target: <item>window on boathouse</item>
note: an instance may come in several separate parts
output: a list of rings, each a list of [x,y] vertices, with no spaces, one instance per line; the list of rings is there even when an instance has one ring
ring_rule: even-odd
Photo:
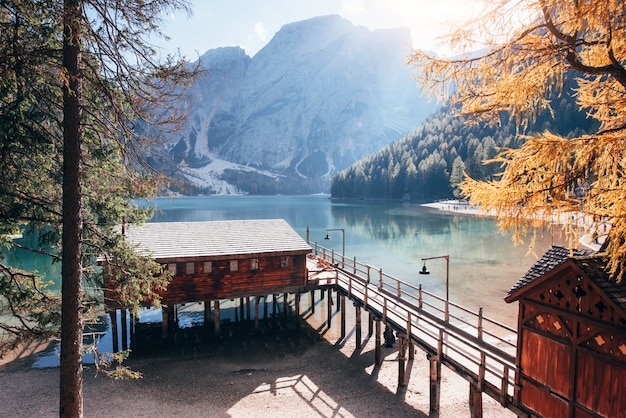
[[[177,273],[177,264],[175,263],[168,263],[167,266],[168,272],[172,274],[172,275],[176,275]]]

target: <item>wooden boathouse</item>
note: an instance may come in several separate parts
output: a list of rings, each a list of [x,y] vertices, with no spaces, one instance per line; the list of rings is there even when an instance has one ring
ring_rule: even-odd
[[[307,283],[306,266],[306,255],[311,252],[311,247],[283,219],[265,219],[260,220],[239,220],[195,222],[149,223],[139,226],[129,225],[125,231],[125,238],[142,252],[152,257],[168,269],[172,277],[167,289],[160,294],[163,306],[163,335],[167,336],[170,324],[177,322],[176,304],[204,302],[205,318],[211,318],[211,301],[217,334],[220,326],[220,300],[292,292],[300,293]],[[112,320],[112,326],[116,327],[116,309],[121,308],[123,316],[127,312],[119,303],[119,297],[105,284],[105,301]],[[123,318],[122,327],[127,322]],[[118,344],[114,340],[114,349]]]
[[[606,264],[600,256],[588,256],[585,251],[576,251],[572,257],[569,249],[553,246],[509,292],[505,299],[509,302],[519,301],[516,393],[515,400],[541,417],[626,417],[626,284],[610,280],[606,272]]]

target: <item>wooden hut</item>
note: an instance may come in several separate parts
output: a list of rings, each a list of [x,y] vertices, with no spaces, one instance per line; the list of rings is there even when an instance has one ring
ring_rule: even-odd
[[[542,417],[612,417],[625,416],[626,404],[626,282],[618,283],[608,278],[602,258],[580,250],[573,252],[561,247],[552,247],[509,292],[505,298],[507,302],[519,301],[517,364],[519,371],[517,378],[516,401]]]
[[[172,331],[178,327],[177,305],[204,301],[204,318],[206,324],[213,316],[216,336],[220,334],[220,300],[239,298],[248,302],[249,309],[251,296],[255,296],[255,326],[258,326],[258,301],[260,297],[282,293],[285,302],[287,293],[296,293],[296,300],[307,285],[306,257],[311,251],[310,246],[283,220],[244,220],[199,222],[149,223],[142,226],[129,225],[124,232],[126,239],[140,251],[164,265],[172,273],[172,278],[165,291],[160,293],[162,305],[162,338],[169,338]],[[120,309],[121,325],[121,347],[126,350],[128,330],[126,307],[121,305],[119,295],[105,280],[105,306],[110,315],[113,340],[113,352],[118,350],[117,310]],[[134,319],[130,319],[131,336],[134,328]]]
[[[161,295],[163,305],[178,304],[294,291],[306,286],[306,255],[311,252],[310,246],[283,220],[249,220],[194,222],[147,223],[142,226],[128,226],[125,232],[126,239],[158,262],[167,266],[173,277],[167,288]],[[115,304],[116,297],[110,290],[105,299],[111,304]]]

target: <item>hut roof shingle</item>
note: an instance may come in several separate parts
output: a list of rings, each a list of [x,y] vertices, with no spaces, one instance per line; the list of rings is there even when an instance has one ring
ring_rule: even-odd
[[[312,249],[303,238],[283,219],[264,219],[262,220],[234,220],[224,221],[147,223],[141,226],[131,225],[127,227],[125,235],[127,240],[138,247],[139,251],[157,260],[161,259],[209,257],[282,252],[307,252]]]
[[[558,246],[552,246],[531,267],[522,278],[518,280],[512,288],[507,293],[507,298],[567,261],[571,261],[590,279],[612,300],[626,313],[626,281],[618,282],[610,279],[606,269],[606,263],[601,256],[595,255],[595,251],[582,249],[574,249],[572,250]]]

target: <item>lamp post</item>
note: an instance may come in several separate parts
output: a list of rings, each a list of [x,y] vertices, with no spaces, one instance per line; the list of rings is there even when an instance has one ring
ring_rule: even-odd
[[[422,258],[422,262],[423,261],[435,259],[446,259],[446,270],[445,293],[445,320],[448,321],[449,319],[449,255],[444,255],[440,256],[437,256]]]
[[[346,266],[345,265],[345,232],[344,228],[330,228],[326,229],[327,232],[336,231],[341,231],[342,235],[342,267]],[[330,240],[331,239],[328,233],[327,233],[325,238],[326,240]]]

